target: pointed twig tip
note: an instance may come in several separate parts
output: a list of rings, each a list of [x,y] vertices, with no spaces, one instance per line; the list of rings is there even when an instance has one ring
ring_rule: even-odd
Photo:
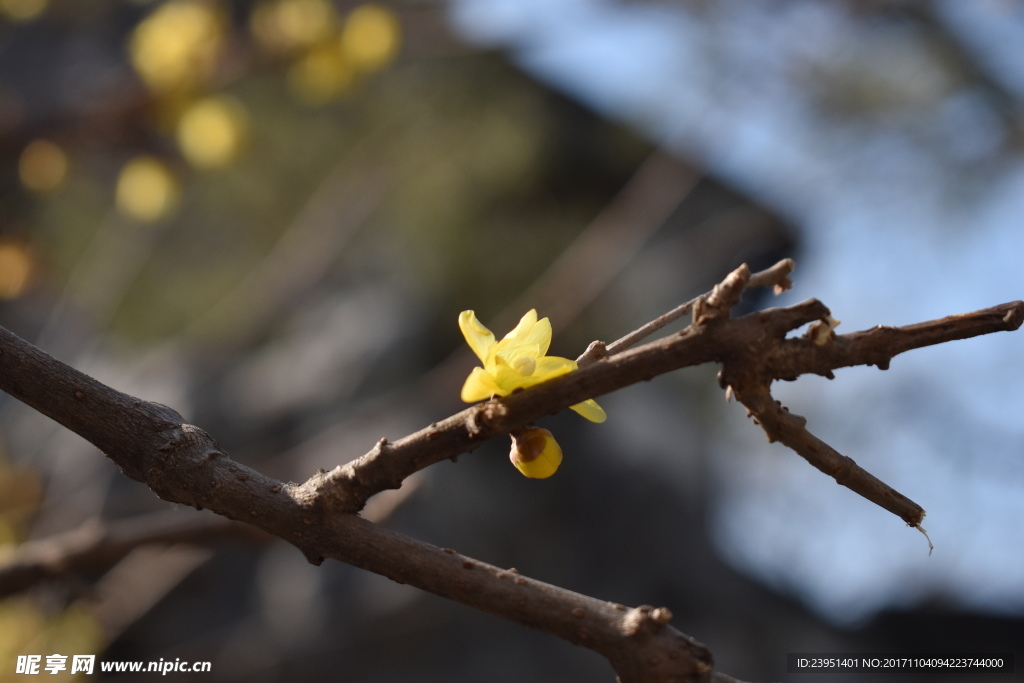
[[[913,527],[922,533],[925,537],[928,543],[929,549],[929,558],[934,550],[934,546],[929,537],[927,531],[919,524],[913,525]]]

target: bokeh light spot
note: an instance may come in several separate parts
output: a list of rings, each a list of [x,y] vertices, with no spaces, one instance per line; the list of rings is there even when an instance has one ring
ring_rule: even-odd
[[[192,165],[202,168],[212,168],[226,165],[236,158],[244,143],[247,126],[247,115],[242,105],[234,99],[222,96],[215,96],[206,98],[194,104],[185,111],[177,126],[177,141],[182,154]]]
[[[152,157],[142,156],[130,160],[122,170],[117,182],[115,203],[118,209],[128,217],[144,222],[154,221],[169,214],[176,207],[178,196],[177,181],[164,164]]]
[[[330,101],[346,91],[353,83],[355,75],[353,68],[332,43],[315,48],[293,64],[288,74],[289,84],[296,95],[306,103],[316,105]]]
[[[20,243],[11,241],[0,241],[0,299],[14,299],[21,295],[27,288],[34,270],[34,260],[26,246]]]
[[[340,37],[340,42],[343,55],[358,69],[365,71],[373,71],[384,67],[394,59],[398,52],[401,41],[401,30],[399,21],[394,12],[387,8],[376,4],[366,4],[358,7],[350,14],[346,21]]]
[[[28,21],[36,18],[43,13],[48,5],[48,0],[0,0],[0,14],[9,19],[15,21]]]
[[[161,93],[197,84],[207,80],[212,73],[221,41],[222,27],[220,18],[212,6],[195,2],[175,0],[161,6],[137,26],[130,39],[129,48],[132,65],[149,88],[154,92]]]
[[[22,595],[8,598],[0,602],[0,660],[11,662],[26,652],[58,652],[74,653],[99,651],[103,639],[101,627],[84,606],[75,604],[56,614],[47,613],[30,597]],[[59,680],[70,680],[70,676]],[[12,679],[5,676],[4,681]],[[67,665],[70,669],[70,660]]]
[[[22,183],[28,189],[38,192],[47,192],[58,188],[63,182],[66,176],[68,168],[68,159],[61,147],[48,140],[40,139],[32,142],[24,149],[19,159],[19,176]]]
[[[337,13],[332,3],[325,0],[276,0],[271,2],[263,2],[256,8],[251,21],[252,30],[259,43],[265,48],[274,51],[290,51],[298,48],[307,47],[330,37],[336,32],[338,23]]]

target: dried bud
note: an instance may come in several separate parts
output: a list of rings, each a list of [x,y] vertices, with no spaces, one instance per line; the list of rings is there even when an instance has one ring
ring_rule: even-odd
[[[521,473],[527,477],[541,479],[549,477],[556,471],[562,460],[562,454],[561,449],[551,432],[545,429],[533,427],[525,427],[511,434],[512,446],[510,453],[510,460]]]
[[[815,345],[822,346],[826,345],[834,336],[833,330],[842,322],[833,318],[827,314],[824,319],[815,322],[810,325],[807,335]]]

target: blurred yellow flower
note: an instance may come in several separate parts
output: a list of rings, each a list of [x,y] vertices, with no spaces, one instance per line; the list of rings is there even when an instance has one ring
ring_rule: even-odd
[[[52,609],[44,611],[33,598],[23,595],[0,600],[0,661],[14,662],[17,656],[27,653],[74,653],[97,652],[103,647],[103,629],[82,603],[74,604],[60,612],[52,615]],[[9,681],[19,678],[7,672],[0,680]],[[45,656],[40,668],[46,665]],[[83,677],[73,677],[78,680],[87,680]],[[71,680],[69,676],[57,680]]]
[[[257,6],[250,20],[252,32],[261,46],[270,51],[284,52],[312,45],[325,40],[334,35],[337,29],[338,19],[334,5],[327,0],[266,0]]]
[[[177,141],[182,154],[192,165],[202,168],[210,168],[223,166],[231,162],[239,153],[245,140],[247,125],[247,117],[244,107],[232,98],[221,96],[213,96],[202,99],[189,107],[178,122],[177,131]]]
[[[0,0],[0,14],[13,21],[28,21],[34,19],[43,13],[48,4],[49,0]]]
[[[124,214],[135,220],[143,222],[151,222],[167,215],[175,208],[178,198],[178,186],[174,177],[164,164],[152,157],[140,156],[129,161],[122,170],[117,181],[115,202],[118,209]]]
[[[342,52],[355,67],[363,71],[375,71],[389,64],[397,55],[401,40],[401,27],[397,17],[393,11],[383,6],[374,4],[366,4],[355,8],[346,20],[339,39]]]
[[[24,293],[31,281],[35,267],[35,263],[28,248],[23,243],[6,240],[0,240],[0,299],[14,299]],[[3,485],[2,470],[0,470],[0,492],[3,492]]]
[[[532,308],[521,320],[517,326],[500,341],[496,342],[493,333],[482,325],[471,310],[463,311],[459,318],[459,325],[468,344],[483,363],[483,367],[475,367],[462,387],[461,398],[467,402],[475,402],[494,396],[506,396],[518,389],[531,387],[577,369],[577,363],[569,359],[545,355],[550,345],[552,332],[548,317],[538,320],[536,310]],[[591,398],[570,408],[592,422],[602,422],[607,418],[604,410]]]
[[[512,441],[512,447],[510,453],[510,459],[515,467],[526,477],[542,479],[550,477],[558,468],[562,460],[562,452],[560,447],[549,430],[535,427],[527,427],[511,433]]]
[[[333,44],[328,43],[315,48],[293,63],[288,73],[288,83],[294,93],[304,102],[311,105],[320,105],[328,102],[347,91],[354,81],[355,74],[351,65]]]
[[[26,146],[19,158],[19,176],[23,185],[30,190],[37,192],[47,192],[58,188],[64,181],[68,168],[68,160],[67,156],[60,146],[48,140],[38,139]]]
[[[203,83],[212,74],[220,47],[223,29],[221,19],[213,4],[186,0],[172,0],[162,5],[136,27],[129,42],[129,51],[132,65],[149,88],[159,94]]]

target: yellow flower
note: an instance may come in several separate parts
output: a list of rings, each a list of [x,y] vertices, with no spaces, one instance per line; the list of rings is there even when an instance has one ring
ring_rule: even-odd
[[[562,460],[562,451],[550,431],[535,427],[527,427],[511,433],[512,441],[512,447],[510,453],[510,459],[516,468],[526,477],[542,479],[550,477],[558,468]]]
[[[465,402],[475,402],[494,396],[507,396],[517,389],[531,387],[577,369],[577,363],[569,359],[545,355],[549,347],[552,333],[548,317],[538,320],[536,310],[531,309],[521,320],[518,325],[501,340],[496,342],[493,333],[481,324],[472,311],[463,311],[459,318],[459,325],[469,345],[484,365],[474,368],[463,386],[461,397]],[[607,419],[604,411],[592,398],[570,407],[586,419],[599,423]]]

